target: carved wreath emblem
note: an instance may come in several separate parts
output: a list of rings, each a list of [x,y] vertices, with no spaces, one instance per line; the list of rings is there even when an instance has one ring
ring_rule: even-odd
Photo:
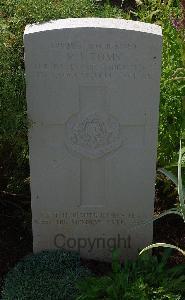
[[[66,125],[67,141],[67,145],[74,151],[79,153],[84,156],[93,158],[97,158],[116,149],[121,145],[121,141],[120,128],[118,121],[112,116],[108,114],[105,114],[96,112],[90,114],[82,115],[84,114],[79,114],[69,119]]]

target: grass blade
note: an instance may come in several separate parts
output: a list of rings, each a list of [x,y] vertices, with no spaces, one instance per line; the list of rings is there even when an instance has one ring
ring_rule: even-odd
[[[163,243],[154,243],[156,244],[152,244],[146,247],[140,251],[139,255],[143,254],[144,252],[152,249],[155,248],[161,247],[174,249],[178,251],[185,256],[185,251],[178,247],[171,244]]]

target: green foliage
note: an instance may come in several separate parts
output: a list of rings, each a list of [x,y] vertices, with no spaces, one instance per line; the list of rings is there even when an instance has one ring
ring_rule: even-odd
[[[80,260],[77,254],[56,250],[58,251],[44,251],[38,254],[29,256],[18,263],[6,276],[2,294],[2,300],[33,300],[37,299],[42,300],[56,299],[65,300],[76,299],[77,291],[75,284],[81,277],[87,276],[91,273],[80,265]]]
[[[163,31],[163,46],[162,65],[161,84],[160,107],[159,141],[158,148],[158,164],[161,166],[167,165],[171,162],[178,151],[179,144],[179,140],[181,136],[181,130],[183,121],[182,100],[183,95],[185,95],[185,85],[183,80],[175,80],[177,70],[183,67],[183,42],[179,37],[179,33],[173,25],[172,22],[172,18],[180,15],[180,5],[174,1],[169,0],[165,1],[157,0],[152,1],[148,0],[144,0],[138,8],[137,12],[134,12],[134,16],[139,20],[146,22],[152,23],[154,22],[161,26]]]
[[[81,295],[77,297],[77,300],[95,300],[99,299],[114,300],[120,299],[129,300],[168,300],[166,299],[175,300],[183,300],[185,295],[185,265],[178,266],[168,269],[167,266],[167,261],[170,255],[170,251],[168,249],[164,254],[161,260],[157,259],[157,257],[146,254],[141,255],[135,262],[126,261],[123,268],[121,266],[119,262],[118,255],[114,260],[112,272],[110,275],[99,277],[89,277],[79,282],[77,287],[80,289]]]
[[[183,220],[185,223],[185,189],[182,183],[182,169],[181,167],[182,163],[182,159],[185,153],[185,146],[183,149],[181,146],[181,140],[180,142],[180,146],[178,164],[177,163],[178,169],[178,174],[177,178],[174,174],[167,170],[163,168],[158,169],[158,171],[165,175],[168,179],[172,181],[177,187],[179,199],[179,202],[175,208],[173,208],[169,209],[162,213],[153,220],[157,220],[163,217],[171,214],[175,214],[180,216]],[[145,252],[154,248],[163,247],[168,248],[175,249],[185,256],[185,251],[182,249],[174,245],[166,243],[154,243],[144,248],[140,253],[141,254]]]
[[[176,208],[169,209],[163,213],[159,215],[156,219],[156,220],[167,215],[172,214],[177,214],[181,216],[184,222],[185,222],[185,187],[183,186],[182,179],[182,160],[185,155],[185,146],[183,149],[181,146],[181,140],[180,142],[180,146],[178,164],[177,163],[178,169],[178,174],[177,178],[174,174],[167,170],[163,168],[157,170],[163,174],[176,185],[178,190],[179,202]]]

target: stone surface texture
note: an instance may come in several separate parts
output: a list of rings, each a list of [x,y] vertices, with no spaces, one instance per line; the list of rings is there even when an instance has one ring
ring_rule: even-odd
[[[158,123],[162,37],[161,28],[156,25],[120,19],[87,18],[85,19],[64,19],[26,26],[24,37],[27,103],[28,115],[31,125],[29,129],[30,162],[34,251],[45,249],[66,249],[80,252],[82,257],[110,261],[112,248],[121,248],[124,257],[133,258],[137,255],[138,250],[151,243],[153,227],[152,222],[153,215]]]

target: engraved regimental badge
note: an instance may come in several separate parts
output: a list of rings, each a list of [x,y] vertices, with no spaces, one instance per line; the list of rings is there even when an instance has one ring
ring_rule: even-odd
[[[114,117],[109,114],[97,112],[86,114],[80,113],[70,118],[66,124],[66,142],[69,148],[83,156],[93,158],[98,158],[104,155],[117,149],[121,144],[120,126],[118,121]]]

